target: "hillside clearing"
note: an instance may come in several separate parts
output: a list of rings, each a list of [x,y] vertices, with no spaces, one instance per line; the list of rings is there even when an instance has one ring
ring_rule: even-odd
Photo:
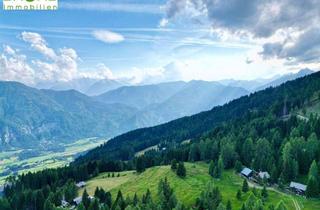
[[[158,166],[148,169],[144,172],[139,174],[133,171],[120,172],[120,177],[108,177],[107,173],[103,173],[87,182],[86,188],[89,194],[93,195],[96,187],[101,187],[105,190],[111,192],[114,199],[118,190],[121,190],[125,197],[128,196],[132,197],[136,192],[140,198],[148,189],[152,192],[153,199],[157,200],[157,192],[158,182],[166,177],[167,177],[172,188],[173,188],[178,199],[188,206],[192,206],[201,192],[210,181],[213,181],[215,186],[220,188],[223,198],[223,202],[227,202],[228,198],[231,201],[234,209],[239,209],[246,200],[250,193],[245,193],[240,201],[236,199],[236,194],[238,189],[241,189],[243,179],[230,170],[224,172],[222,180],[212,179],[208,173],[208,165],[204,163],[185,163],[187,171],[187,177],[183,179],[179,178],[170,168],[170,166]],[[292,195],[288,195],[271,189],[268,189],[269,197],[266,203],[266,207],[271,204],[275,205],[282,199],[289,209],[308,210],[320,209],[320,201],[316,200],[308,200],[304,198]],[[79,194],[81,195],[84,189],[80,189]]]

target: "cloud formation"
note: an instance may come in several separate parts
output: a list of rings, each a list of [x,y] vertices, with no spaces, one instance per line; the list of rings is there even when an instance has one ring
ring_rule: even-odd
[[[78,69],[78,62],[81,60],[76,51],[72,48],[68,48],[64,47],[56,50],[49,47],[45,39],[40,34],[32,32],[21,32],[21,39],[30,45],[31,48],[46,58],[44,59],[40,59],[28,60],[26,55],[22,54],[19,50],[13,48],[7,45],[3,46],[3,50],[0,56],[0,80],[11,81],[18,81],[26,84],[33,85],[40,82],[70,81],[71,80],[81,78],[104,79],[112,79],[114,77],[110,69],[103,64],[98,64],[95,68],[90,71],[83,72]]]
[[[26,56],[22,54],[21,54],[9,46],[5,45],[3,51],[0,56],[0,80],[9,81],[20,81],[25,83],[30,84],[34,83],[34,80],[35,72],[26,61]]]
[[[318,25],[320,20],[320,8],[318,0],[258,0],[231,0],[227,1],[223,0],[169,0],[165,8],[166,14],[161,23],[163,23],[174,22],[182,16],[188,17],[193,16],[197,18],[201,14],[208,20],[210,25],[214,31],[226,31],[238,37],[246,36],[255,41],[260,43],[264,39],[263,48],[261,54],[265,59],[274,58],[286,60],[288,62],[319,62],[319,29]]]
[[[263,45],[263,50],[260,54],[266,59],[274,58],[285,59],[289,61],[297,63],[298,62],[303,62],[307,63],[318,62],[320,61],[320,28],[312,28],[303,33],[294,40],[286,40],[282,42],[267,43]]]
[[[124,37],[121,34],[106,30],[95,30],[97,31],[93,31],[92,34],[96,39],[106,43],[118,43],[124,41]]]
[[[224,28],[235,32],[243,30],[251,33],[257,37],[268,37],[272,35],[279,29],[295,27],[299,29],[303,29],[307,26],[316,24],[320,17],[320,8],[317,0],[280,0],[282,1],[274,0],[231,0],[227,1],[221,0],[169,0],[166,6],[166,18],[171,20],[182,14],[185,14],[186,10],[190,12],[198,11],[209,19],[211,24],[214,28]]]

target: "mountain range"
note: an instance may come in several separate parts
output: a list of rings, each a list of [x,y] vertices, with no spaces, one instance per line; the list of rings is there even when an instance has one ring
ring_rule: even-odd
[[[222,141],[226,144],[237,139],[240,143],[235,145],[241,147],[244,140],[249,136],[263,136],[267,132],[271,132],[269,142],[273,138],[277,139],[280,134],[271,129],[266,131],[267,125],[280,127],[287,132],[286,135],[311,135],[301,128],[296,130],[294,134],[289,132],[288,127],[284,123],[291,124],[302,118],[302,122],[307,122],[312,119],[317,119],[314,115],[310,115],[310,119],[300,116],[299,111],[313,106],[314,101],[319,101],[320,79],[320,71],[311,75],[302,77],[292,81],[288,81],[276,87],[269,87],[261,91],[258,91],[234,100],[221,106],[217,106],[208,111],[201,112],[195,115],[183,117],[157,126],[147,128],[137,129],[123,134],[111,139],[103,145],[90,151],[76,160],[75,164],[81,164],[96,160],[129,160],[135,157],[136,152],[144,151],[149,148],[154,148],[157,146],[166,150],[166,145],[171,146],[171,150],[165,151],[160,156],[165,153],[172,156],[175,147],[185,141],[198,143],[202,140],[202,146],[206,147],[207,140],[217,144],[217,149]],[[208,152],[212,155],[212,151],[202,148],[206,152],[200,153],[201,147],[198,145],[188,149],[181,147],[177,156],[183,158],[191,154],[198,158]],[[236,149],[231,146],[228,150],[224,151],[225,155],[229,155]],[[320,125],[318,121],[313,127],[318,135]],[[247,130],[240,127],[244,124],[250,125],[253,130]],[[238,138],[229,134],[229,129],[237,132]],[[158,155],[156,150],[150,150],[150,156],[154,155]],[[267,146],[263,145],[260,151],[265,150]],[[261,154],[267,157],[271,154],[267,152],[266,154]],[[214,136],[218,139],[205,139]],[[283,112],[286,106],[287,113]],[[269,141],[262,138],[260,141]],[[219,152],[213,154],[218,156]],[[287,119],[291,114],[292,118]],[[152,162],[152,160],[147,159],[147,161]]]
[[[70,86],[54,86],[53,89],[63,89],[61,90],[37,89],[15,82],[0,82],[0,150],[34,148],[34,144],[40,146],[36,149],[49,149],[57,142],[69,142],[80,138],[91,137],[112,137],[133,129],[152,126],[163,123],[185,116],[208,110],[216,106],[222,105],[236,98],[246,95],[253,91],[240,86],[258,82],[242,81],[237,83],[233,82],[228,85],[222,82],[191,81],[187,82],[174,82],[140,86],[127,86],[117,87],[112,85],[122,85],[118,83],[109,83],[105,81],[78,80],[71,83],[76,87],[89,91],[88,87],[102,87],[112,89],[105,93],[95,96],[88,96],[75,90],[62,90]],[[274,80],[273,85],[311,73],[305,69],[303,72]]]

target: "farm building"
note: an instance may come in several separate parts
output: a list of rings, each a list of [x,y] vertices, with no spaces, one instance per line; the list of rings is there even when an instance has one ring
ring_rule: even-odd
[[[241,175],[247,178],[250,178],[253,174],[253,170],[252,170],[248,168],[244,168],[240,173],[241,173]]]
[[[75,185],[80,188],[85,187],[86,183],[83,181],[80,182]]]
[[[73,198],[73,202],[77,207],[82,201],[82,197],[80,196],[78,197],[74,199]]]
[[[259,172],[258,175],[259,178],[262,179],[270,179],[270,176],[268,172]]]
[[[304,195],[306,191],[307,186],[303,184],[294,182],[291,182],[289,188],[290,186],[291,190],[297,194],[302,195]]]

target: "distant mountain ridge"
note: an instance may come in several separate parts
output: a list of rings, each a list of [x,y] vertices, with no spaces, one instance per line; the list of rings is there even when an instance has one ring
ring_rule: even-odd
[[[136,111],[134,108],[123,105],[117,105],[117,106],[100,103],[93,99],[74,90],[64,91],[42,90],[35,89],[16,82],[0,82],[0,150],[14,148],[33,148],[41,142],[51,144],[57,141],[71,141],[79,138],[97,136],[113,136],[126,130],[122,128],[123,121],[133,115]]]
[[[125,85],[127,84],[116,80],[106,79],[98,79],[84,78],[80,78],[78,79],[74,79],[70,81],[45,82],[41,82],[34,85],[35,88],[42,89],[48,89],[60,91],[73,89],[78,91],[89,96],[93,96],[101,94],[120,87]]]
[[[280,85],[284,83],[285,82],[297,79],[298,78],[306,76],[311,74],[315,72],[309,69],[303,69],[296,73],[292,73],[286,74],[267,83],[258,87],[255,89],[256,91],[265,89],[266,88],[271,87],[275,87]]]
[[[133,129],[152,126],[167,122],[178,118],[191,115],[208,110],[250,93],[243,87],[226,86],[218,82],[192,81],[189,82],[172,82],[141,86],[123,86],[94,97],[90,97],[74,90],[66,90],[60,91],[32,88],[16,82],[0,82],[0,150],[5,150],[13,148],[32,148],[40,142],[48,147],[58,141],[70,141],[81,138],[97,136],[111,137]],[[311,70],[304,70],[297,74],[287,75],[274,81],[272,86],[293,78],[309,74]],[[87,87],[97,83],[97,81],[86,81],[82,85]],[[248,84],[240,82],[233,81],[233,84]],[[82,84],[80,80],[75,83]]]
[[[243,88],[227,86],[222,85],[217,82],[195,81],[191,81],[187,83],[186,82],[183,88],[178,91],[166,100],[160,103],[157,103],[150,105],[139,112],[131,119],[134,124],[138,127],[145,127],[159,124],[173,120],[182,117],[187,116],[211,109],[212,108],[219,105],[222,105],[234,99],[248,94],[249,92]]]
[[[180,118],[157,126],[138,129],[129,132],[118,136],[110,140],[102,146],[95,148],[76,160],[73,164],[79,164],[95,160],[128,160],[134,157],[135,153],[145,149],[162,143],[171,144],[178,144],[185,140],[198,138],[210,132],[219,133],[218,126],[228,122],[233,122],[235,127],[237,122],[242,122],[251,116],[259,115],[259,113],[268,117],[271,112],[276,118],[281,119],[283,115],[283,107],[289,97],[289,102],[291,111],[295,109],[294,107],[303,108],[304,103],[312,98],[316,94],[318,95],[320,88],[320,71],[309,75],[287,82],[276,87],[271,87],[234,100],[221,106],[217,106],[210,110],[206,111],[187,117]],[[239,130],[239,132],[246,132],[246,130]],[[258,130],[259,124],[256,125]]]

